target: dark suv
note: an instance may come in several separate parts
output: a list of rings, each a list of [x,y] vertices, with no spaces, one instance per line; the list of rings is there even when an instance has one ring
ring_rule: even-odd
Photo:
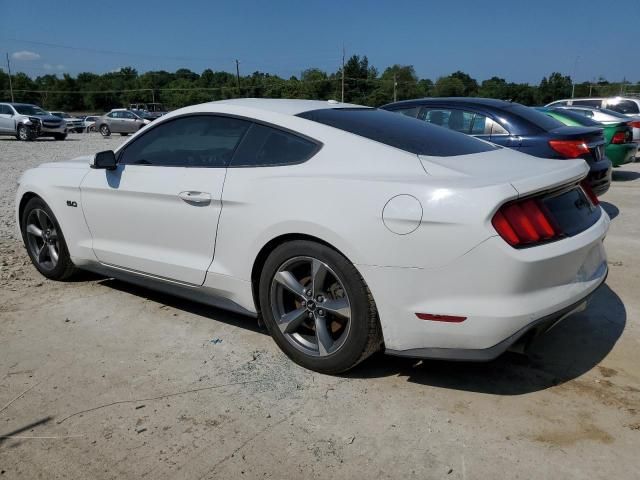
[[[410,116],[437,125],[476,137],[538,157],[559,159],[582,158],[590,165],[588,179],[594,192],[598,195],[604,194],[610,187],[612,163],[604,154],[605,141],[602,129],[591,127],[569,127],[554,119],[536,110],[517,103],[494,99],[456,97],[452,98],[427,98],[398,102],[386,105],[381,108]]]

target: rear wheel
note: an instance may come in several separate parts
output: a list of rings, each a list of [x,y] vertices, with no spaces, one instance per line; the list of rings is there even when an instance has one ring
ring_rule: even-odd
[[[120,133],[121,136],[128,136],[128,133]]]
[[[66,133],[64,134],[54,134],[54,139],[58,141],[63,141],[67,138],[67,134]]]
[[[61,280],[67,278],[75,272],[75,267],[71,261],[64,237],[56,218],[50,208],[42,199],[35,197],[28,201],[23,212],[21,222],[21,231],[30,259],[38,271],[47,278]]]
[[[103,137],[107,137],[111,135],[111,132],[108,126],[109,125],[103,124],[104,125],[100,126],[100,132]]]
[[[382,339],[375,303],[367,286],[355,267],[343,256],[327,246],[313,242],[300,240],[284,244],[276,248],[268,258],[261,274],[259,290],[261,312],[266,325],[277,344],[293,361],[309,369],[325,373],[339,373],[351,369],[380,348]]]

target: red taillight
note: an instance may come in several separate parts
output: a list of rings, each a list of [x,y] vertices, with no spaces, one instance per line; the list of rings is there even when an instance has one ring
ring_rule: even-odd
[[[626,136],[625,132],[618,132],[613,135],[611,142],[613,144],[621,144],[626,143]]]
[[[582,188],[585,193],[589,198],[591,201],[593,205],[598,205],[600,202],[597,196],[594,192],[591,186],[585,178],[580,184]]]
[[[546,208],[536,199],[527,199],[522,201],[509,203],[503,206],[497,211],[492,220],[492,224],[500,236],[512,246],[525,246],[558,238],[562,233]]]
[[[589,149],[584,140],[550,140],[549,144],[551,148],[562,155],[567,158],[577,158],[584,154],[589,153]]]
[[[640,128],[640,121],[632,121],[628,123],[630,124],[629,125],[634,128]]]

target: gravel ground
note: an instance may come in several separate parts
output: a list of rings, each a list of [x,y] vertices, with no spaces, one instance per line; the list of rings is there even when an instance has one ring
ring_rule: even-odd
[[[68,283],[51,282],[36,274],[16,236],[13,215],[15,182],[21,171],[42,162],[81,155],[117,146],[122,138],[104,139],[91,135],[72,135],[66,142],[0,140],[0,479],[9,478],[315,478],[417,478],[636,479],[640,470],[640,330],[637,323],[640,310],[640,163],[617,169],[614,183],[603,204],[614,220],[606,241],[611,273],[587,311],[569,318],[536,343],[529,358],[509,354],[487,364],[416,361],[377,355],[346,376],[332,377],[306,371],[289,362],[253,320],[89,274]]]

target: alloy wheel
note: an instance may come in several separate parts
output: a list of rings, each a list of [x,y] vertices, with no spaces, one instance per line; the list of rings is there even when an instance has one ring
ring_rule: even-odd
[[[43,209],[35,208],[29,213],[26,224],[26,230],[27,244],[32,256],[37,262],[39,266],[45,270],[54,270],[58,264],[60,247],[59,243],[58,234],[54,223],[47,213]]]
[[[352,310],[348,295],[343,282],[335,272],[325,263],[315,258],[306,256],[289,259],[280,266],[271,282],[270,295],[273,316],[281,333],[299,351],[312,356],[326,356],[334,353],[342,347],[348,335],[351,326]]]

